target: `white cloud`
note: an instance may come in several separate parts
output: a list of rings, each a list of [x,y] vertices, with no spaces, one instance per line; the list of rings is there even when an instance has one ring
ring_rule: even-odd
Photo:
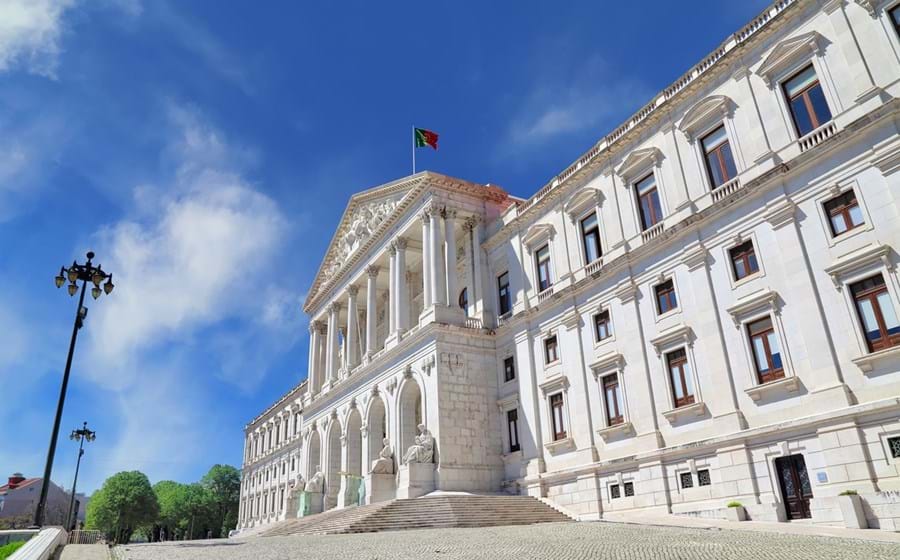
[[[74,0],[3,0],[0,4],[0,72],[5,71],[16,65],[23,65],[29,72],[53,78],[55,74],[60,47],[60,39],[63,31],[62,17],[66,10],[74,5]]]
[[[651,92],[642,85],[620,75],[615,75],[609,65],[596,56],[567,73],[554,64],[546,64],[546,71],[537,73],[534,89],[524,96],[525,100],[515,113],[508,128],[508,142],[504,145],[511,148],[536,147],[566,134],[595,129],[598,138],[607,132],[602,126],[615,126],[608,121],[617,118],[624,118],[642,102],[648,100]]]

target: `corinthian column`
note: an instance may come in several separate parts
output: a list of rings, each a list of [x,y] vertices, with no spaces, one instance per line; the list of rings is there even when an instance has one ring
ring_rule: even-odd
[[[407,286],[407,276],[405,254],[408,240],[404,237],[398,237],[394,242],[396,253],[396,315],[395,326],[398,332],[402,332],[408,330],[409,308],[408,302],[409,298],[409,292]]]
[[[348,371],[358,364],[358,330],[357,301],[358,287],[355,285],[349,285],[347,289],[348,299],[348,313],[346,339],[346,349],[345,358],[347,362],[346,366]]]
[[[457,307],[457,289],[458,283],[456,261],[457,250],[455,232],[455,224],[456,210],[445,209],[443,213],[446,244],[446,278],[447,302],[450,307]]]
[[[423,290],[423,308],[429,308],[433,303],[431,287],[431,253],[430,230],[430,221],[429,212],[426,210],[419,215],[422,222],[422,246],[423,252],[422,256]]]
[[[392,242],[389,246],[389,309],[388,333],[391,334],[396,330],[397,310],[397,276],[396,253],[396,248]]]
[[[327,383],[334,383],[337,379],[339,364],[339,352],[338,323],[341,306],[340,302],[332,302],[329,311],[328,329],[327,352],[326,362],[327,378]]]
[[[321,374],[317,371],[318,367],[318,357],[317,355],[319,346],[318,335],[318,321],[315,320],[310,323],[309,328],[310,339],[309,340],[309,358],[307,376],[307,390],[310,395],[314,395],[318,390],[318,376]]]
[[[379,265],[371,265],[365,269],[367,276],[366,323],[366,359],[370,358],[375,351],[377,333],[376,329],[377,325],[377,289],[376,285],[377,279],[380,269]]]
[[[436,208],[432,208],[429,213],[430,223],[430,246],[429,255],[431,287],[431,294],[433,303],[437,305],[446,305],[445,294],[446,296],[446,286],[444,282],[443,265],[442,239],[441,228],[439,222],[439,213]]]

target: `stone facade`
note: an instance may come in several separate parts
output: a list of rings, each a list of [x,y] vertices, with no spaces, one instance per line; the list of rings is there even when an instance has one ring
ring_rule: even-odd
[[[815,523],[842,525],[838,493],[857,491],[869,526],[900,531],[900,323],[900,287],[896,273],[900,184],[900,9],[898,1],[787,0],[776,2],[527,200],[513,198],[501,189],[425,172],[353,196],[303,307],[311,319],[308,378],[247,427],[240,526],[245,529],[289,516],[280,493],[299,472],[307,480],[319,466],[325,475],[325,509],[350,505],[352,481],[365,476],[388,436],[395,451],[394,478],[381,480],[376,499],[440,490],[525,493],[549,499],[584,520],[637,510],[721,518],[726,503],[739,500],[752,520],[810,519]],[[435,437],[434,466],[398,464],[422,423]]]

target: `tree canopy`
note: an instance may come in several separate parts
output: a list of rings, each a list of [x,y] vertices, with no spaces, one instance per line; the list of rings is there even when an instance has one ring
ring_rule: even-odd
[[[107,537],[121,543],[128,542],[134,531],[155,521],[159,514],[159,505],[155,494],[146,475],[138,471],[124,471],[116,474],[107,479],[99,490],[93,494],[88,504],[86,519],[87,528],[100,530],[106,533]]]
[[[213,529],[213,536],[227,535],[228,531],[236,526],[240,492],[240,474],[239,470],[229,465],[215,464],[201,480],[200,484],[209,492],[212,504],[215,523]]]

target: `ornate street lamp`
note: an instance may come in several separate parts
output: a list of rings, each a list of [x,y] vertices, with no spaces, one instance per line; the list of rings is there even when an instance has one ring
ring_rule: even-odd
[[[113,291],[112,275],[103,271],[99,265],[95,267],[92,263],[94,252],[87,252],[87,261],[84,265],[78,264],[75,260],[69,268],[61,267],[59,275],[55,277],[55,285],[60,288],[68,281],[67,290],[70,296],[74,296],[78,291],[77,281],[82,281],[79,303],[76,314],[63,378],[46,462],[40,497],[34,515],[34,527],[41,527],[43,523],[53,463],[70,372],[78,332],[81,328],[88,312],[88,308],[83,305],[86,289],[89,282],[93,284],[92,291],[92,298],[97,299],[103,293],[109,294]],[[100,288],[105,279],[105,284]]]
[[[73,430],[70,435],[71,441],[79,441],[79,451],[74,479],[71,492],[69,508],[66,517],[66,523],[65,527],[69,530],[74,530],[75,524],[74,513],[74,503],[81,458],[84,453],[83,445],[85,441],[91,442],[96,439],[96,432],[92,431],[87,428],[87,422],[85,421],[81,430]]]

